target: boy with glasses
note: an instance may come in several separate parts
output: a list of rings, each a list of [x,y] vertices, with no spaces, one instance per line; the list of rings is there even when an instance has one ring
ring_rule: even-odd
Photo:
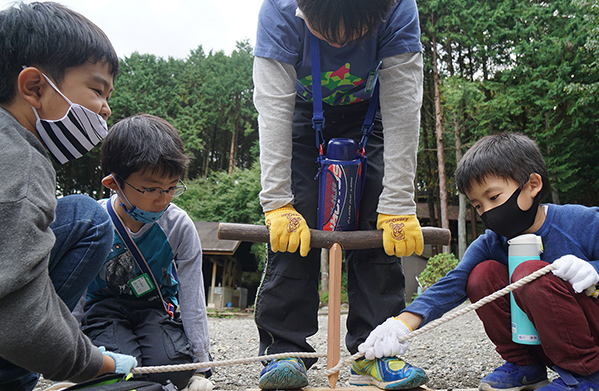
[[[102,184],[116,193],[111,198],[99,201],[111,215],[115,227],[114,242],[108,258],[89,288],[81,323],[82,329],[97,346],[105,346],[107,350],[128,354],[136,357],[140,366],[157,366],[209,361],[209,342],[202,270],[202,251],[199,237],[191,219],[183,210],[170,202],[187,190],[180,177],[188,163],[182,141],[174,127],[165,120],[148,114],[139,114],[120,121],[112,127],[101,148],[101,165],[104,175]],[[211,389],[208,372],[181,371],[150,374],[149,379],[165,384],[169,380],[180,389],[188,386],[190,390]],[[179,306],[180,313],[172,311]],[[136,255],[137,248],[141,256]]]

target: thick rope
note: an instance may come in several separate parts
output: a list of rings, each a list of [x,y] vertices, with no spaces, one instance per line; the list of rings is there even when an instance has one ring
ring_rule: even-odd
[[[236,359],[185,364],[156,366],[140,367],[135,368],[130,372],[143,374],[152,373],[156,373],[182,371],[194,370],[202,368],[208,368],[222,366],[226,366],[238,364],[247,364],[260,361],[266,361],[283,358],[314,358],[327,357],[326,353],[308,352],[289,352],[287,353],[283,353],[267,355],[255,357]]]
[[[145,367],[138,367],[133,369],[131,373],[141,373],[143,374],[194,370],[198,369],[249,363],[284,358],[312,358],[327,357],[326,353],[291,352],[254,357],[228,360],[186,364]],[[410,334],[397,338],[401,342],[406,341],[426,332],[440,325],[479,308],[484,305],[548,273],[556,268],[553,264],[548,265],[513,283],[500,290],[495,292],[460,310],[445,315],[412,332]],[[345,359],[341,359],[335,366],[325,371],[326,375],[329,376],[339,372],[343,366],[350,364],[357,359],[361,358],[364,354],[359,352]]]

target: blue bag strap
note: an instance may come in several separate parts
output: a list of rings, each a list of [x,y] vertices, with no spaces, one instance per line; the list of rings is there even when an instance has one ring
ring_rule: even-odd
[[[313,113],[312,124],[316,134],[316,145],[322,158],[323,155],[323,146],[324,140],[323,131],[325,123],[322,101],[321,72],[320,67],[319,44],[319,39],[310,32],[310,42],[311,64],[312,82],[313,104]]]
[[[142,272],[147,274],[152,280],[167,313],[172,319],[174,316],[174,305],[165,301],[160,290],[159,285],[156,280],[143,255],[131,237],[124,225],[121,219],[114,210],[112,204],[112,198],[107,199],[107,210],[113,222],[114,226],[122,240],[130,251],[137,265]]]
[[[362,127],[362,137],[360,142],[358,146],[358,151],[363,157],[365,154],[365,150],[368,139],[371,133],[374,126],[375,118],[377,110],[379,103],[379,84],[378,80],[376,80],[373,92],[363,126]]]
[[[320,62],[319,39],[310,32],[310,45],[311,63],[312,85],[313,111],[312,125],[316,133],[316,145],[320,155],[319,161],[323,156],[323,149],[324,139],[323,132],[325,125],[325,121],[322,100],[322,96],[321,73]],[[375,73],[374,88],[362,129],[362,137],[358,147],[358,150],[362,158],[365,154],[365,150],[368,138],[372,131],[379,102],[379,93],[378,70],[380,66],[380,61]]]

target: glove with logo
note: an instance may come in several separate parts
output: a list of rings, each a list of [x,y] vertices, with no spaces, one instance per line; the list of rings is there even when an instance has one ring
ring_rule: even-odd
[[[128,355],[107,351],[104,346],[99,347],[99,349],[103,354],[112,358],[115,362],[115,373],[127,374],[131,372],[137,365],[137,361],[135,357]]]
[[[416,254],[421,255],[423,251],[423,237],[421,228],[418,220],[415,215],[396,216],[379,213],[377,223],[377,229],[383,229],[383,246],[386,254],[390,256],[394,255],[400,257],[410,255],[415,252]]]
[[[310,249],[310,233],[309,228],[303,216],[299,213],[289,204],[271,211],[265,212],[265,219],[266,225],[269,229],[271,250],[275,252],[279,251],[284,252],[296,252],[299,246],[301,256],[306,257]]]
[[[407,350],[409,345],[408,342],[399,342],[399,337],[407,335],[413,330],[401,319],[395,317],[391,317],[371,331],[365,342],[358,346],[359,352],[364,353],[366,359],[371,360],[375,358],[390,357],[404,354]]]
[[[590,263],[571,254],[569,255],[565,255],[553,262],[553,265],[557,267],[552,273],[571,284],[576,293],[580,293],[586,289],[593,286],[599,282],[599,275],[594,267]]]

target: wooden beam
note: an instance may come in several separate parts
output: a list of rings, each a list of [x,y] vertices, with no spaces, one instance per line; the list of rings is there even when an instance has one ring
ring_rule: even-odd
[[[339,243],[344,250],[382,248],[382,230],[356,231],[326,231],[310,229],[311,237],[311,248],[329,248],[335,243]],[[246,224],[224,223],[219,223],[218,235],[219,239],[238,240],[265,243],[269,241],[269,234],[266,226]],[[432,227],[422,227],[422,231],[425,244],[432,244],[449,245],[451,238],[451,232],[447,229]]]

